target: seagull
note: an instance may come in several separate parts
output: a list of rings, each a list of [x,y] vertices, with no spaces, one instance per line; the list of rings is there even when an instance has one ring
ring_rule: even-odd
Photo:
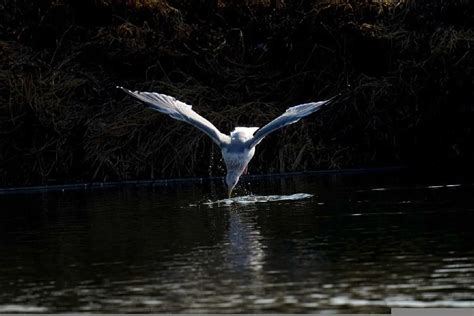
[[[171,96],[154,92],[148,92],[132,91],[120,86],[116,87],[145,104],[148,108],[168,115],[177,120],[183,121],[197,128],[209,136],[219,147],[226,165],[227,171],[225,180],[228,196],[230,199],[232,191],[238,182],[242,174],[246,174],[248,165],[255,153],[255,147],[269,134],[285,126],[295,123],[301,119],[317,111],[323,106],[333,101],[337,96],[323,101],[306,103],[288,108],[284,113],[261,128],[257,127],[237,127],[227,135],[219,131],[213,124],[193,110],[192,106],[178,100]]]

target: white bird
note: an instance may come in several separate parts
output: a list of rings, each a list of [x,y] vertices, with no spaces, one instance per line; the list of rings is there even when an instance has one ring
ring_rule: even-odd
[[[222,155],[226,165],[227,171],[225,182],[228,192],[230,198],[233,189],[238,182],[241,175],[246,173],[248,164],[255,154],[255,148],[262,140],[265,136],[278,129],[296,122],[302,118],[311,114],[317,111],[323,106],[334,100],[334,97],[324,101],[306,103],[289,108],[281,115],[261,128],[257,127],[237,127],[228,135],[222,134],[213,124],[197,113],[193,111],[192,106],[182,102],[170,96],[152,92],[147,92],[131,91],[125,88],[117,86],[120,89],[147,105],[150,109],[167,114],[173,118],[191,124],[205,133],[220,147]]]

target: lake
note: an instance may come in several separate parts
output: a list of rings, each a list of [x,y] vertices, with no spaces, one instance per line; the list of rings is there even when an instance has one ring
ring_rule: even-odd
[[[0,312],[90,312],[113,313],[137,312],[248,313],[298,313],[321,312],[356,313],[388,313],[392,307],[474,307],[474,184],[464,181],[412,175],[402,172],[376,173],[361,173],[310,175],[278,178],[245,179],[232,200],[225,199],[221,180],[153,186],[0,195]]]

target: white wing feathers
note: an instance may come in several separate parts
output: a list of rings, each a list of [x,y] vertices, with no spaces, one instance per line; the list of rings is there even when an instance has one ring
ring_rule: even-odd
[[[191,124],[205,133],[220,147],[230,142],[230,137],[222,133],[210,122],[192,110],[192,106],[175,99],[176,98],[166,95],[157,93],[147,92],[131,91],[125,88],[118,86],[118,88],[137,99],[143,102],[152,109],[168,115],[173,118]]]
[[[307,103],[288,108],[284,113],[255,132],[253,138],[248,141],[248,146],[251,148],[255,146],[260,143],[263,138],[272,132],[283,127],[297,122],[302,118],[311,114],[319,110],[322,106],[327,104],[335,99],[335,96],[333,98],[323,101]]]

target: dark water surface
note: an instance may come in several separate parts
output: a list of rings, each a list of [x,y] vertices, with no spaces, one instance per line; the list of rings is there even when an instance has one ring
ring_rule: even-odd
[[[258,204],[248,197],[215,203],[223,192],[220,182],[187,185],[8,195],[0,195],[0,312],[210,312],[328,312],[351,313],[389,312],[390,307],[474,307],[474,185],[455,181],[423,180],[400,174],[374,174],[370,175],[345,175],[303,176],[272,180],[252,180],[239,195],[258,194]],[[294,196],[282,201],[277,195],[288,196],[297,193],[305,193],[313,196]],[[266,195],[275,196],[266,202]]]

